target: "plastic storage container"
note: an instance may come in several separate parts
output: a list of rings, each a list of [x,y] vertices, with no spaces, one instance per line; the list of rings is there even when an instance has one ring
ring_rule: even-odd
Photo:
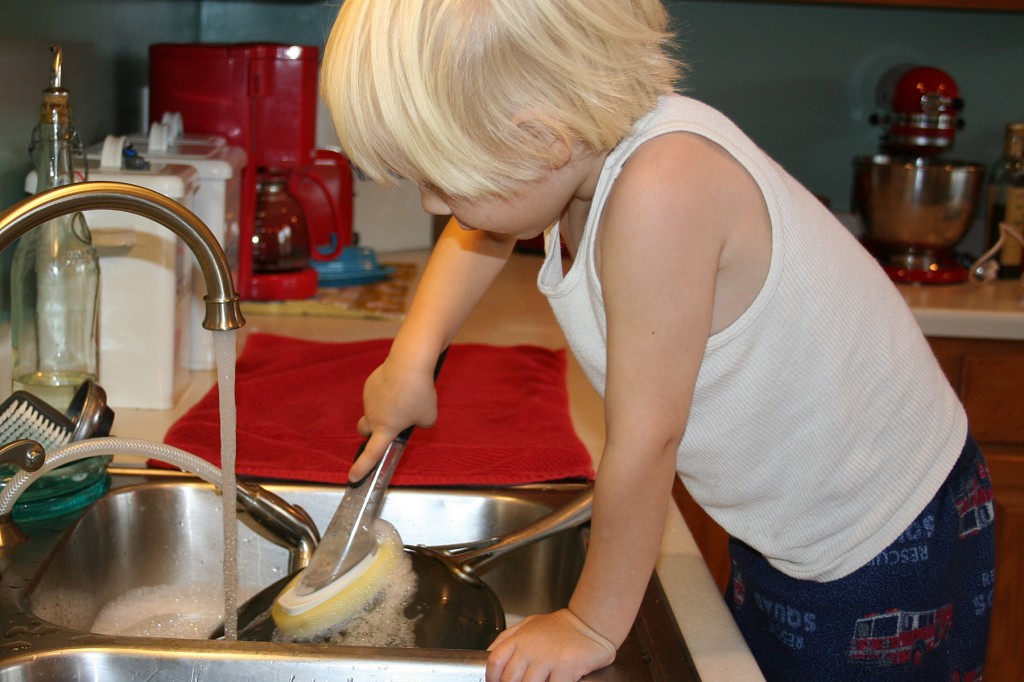
[[[198,174],[199,189],[195,197],[194,212],[209,227],[226,253],[237,283],[239,244],[239,219],[242,170],[246,164],[246,153],[240,148],[227,145],[220,136],[185,135],[162,144],[161,136],[129,136],[128,141],[139,155],[153,163],[167,163],[193,166]],[[215,368],[212,333],[201,326],[205,316],[205,286],[198,264],[194,263],[192,278],[193,297],[191,302],[190,345],[188,366],[192,369],[203,370]]]

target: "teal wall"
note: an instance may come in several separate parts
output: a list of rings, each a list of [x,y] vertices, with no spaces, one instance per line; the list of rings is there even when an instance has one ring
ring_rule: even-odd
[[[23,197],[24,174],[30,167],[27,150],[38,112],[42,89],[47,87],[51,60],[49,44],[60,43],[64,53],[63,85],[69,89],[77,128],[88,144],[111,132],[132,130],[138,117],[138,90],[147,80],[147,45],[158,40],[193,41],[199,33],[199,0],[1,0],[0,5],[0,206],[6,206]]]
[[[908,62],[938,67],[948,72],[958,84],[966,104],[961,116],[965,124],[948,156],[990,164],[1000,153],[1005,122],[1024,119],[1024,13],[929,10],[693,0],[671,3],[685,57],[691,64],[690,93],[725,111],[768,152],[815,192],[830,198],[835,209],[848,210],[853,156],[875,151],[880,130],[867,122],[875,107],[874,89],[879,79],[890,66]]]
[[[47,86],[52,59],[49,48],[52,43],[60,44],[64,54],[63,85],[69,90],[77,129],[87,145],[111,132],[135,130],[139,114],[138,89],[147,82],[147,45],[158,40],[194,41],[199,31],[199,0],[0,0],[0,209],[24,198],[24,177],[31,167],[27,151],[41,101],[41,91]],[[7,319],[9,270],[14,248],[9,248],[0,253],[0,323]]]
[[[953,151],[957,157],[989,163],[998,155],[1004,123],[1012,119],[1024,119],[1024,13],[899,9],[849,6],[689,0],[668,2],[678,25],[683,56],[692,64],[689,92],[728,113],[763,147],[816,193],[829,197],[837,210],[847,209],[852,156],[874,151],[879,131],[868,124],[876,81],[890,65],[910,61],[944,68],[958,81],[966,103],[964,128]],[[110,132],[128,132],[138,127],[138,89],[146,80],[146,45],[159,41],[277,41],[321,45],[337,7],[337,0],[1,0],[0,17],[0,207],[18,200],[28,163],[25,151],[48,72],[48,43],[61,42],[66,52],[66,86],[71,90],[77,125],[89,144]]]

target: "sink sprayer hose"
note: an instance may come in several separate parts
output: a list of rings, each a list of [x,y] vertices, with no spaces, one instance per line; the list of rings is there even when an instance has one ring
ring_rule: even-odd
[[[139,439],[112,437],[103,437],[77,441],[60,447],[47,454],[43,466],[35,472],[19,471],[7,484],[0,493],[0,516],[11,513],[16,502],[24,490],[42,475],[63,464],[98,455],[143,455],[149,458],[175,465],[217,487],[222,489],[222,473],[217,467],[189,452],[161,443]]]

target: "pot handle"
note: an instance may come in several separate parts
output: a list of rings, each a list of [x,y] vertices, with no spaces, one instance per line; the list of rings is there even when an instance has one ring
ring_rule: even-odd
[[[519,529],[495,538],[470,545],[439,547],[431,548],[450,558],[458,564],[461,571],[471,575],[505,554],[587,522],[591,518],[593,494],[593,486],[590,486],[565,505]]]

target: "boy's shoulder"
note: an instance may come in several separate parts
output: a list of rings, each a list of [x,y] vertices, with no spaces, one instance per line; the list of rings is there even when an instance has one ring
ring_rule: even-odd
[[[616,186],[643,194],[670,191],[676,198],[683,199],[688,195],[704,200],[710,200],[708,193],[737,175],[746,172],[736,158],[713,140],[694,131],[673,131],[651,138],[637,147],[623,166],[616,179]]]
[[[690,203],[705,205],[731,201],[729,187],[751,186],[749,171],[737,157],[736,152],[746,138],[738,128],[722,113],[701,101],[679,94],[662,96],[653,110],[637,123],[633,131],[612,154],[611,164],[617,194],[627,195],[631,201],[642,201],[660,197],[681,206]]]

